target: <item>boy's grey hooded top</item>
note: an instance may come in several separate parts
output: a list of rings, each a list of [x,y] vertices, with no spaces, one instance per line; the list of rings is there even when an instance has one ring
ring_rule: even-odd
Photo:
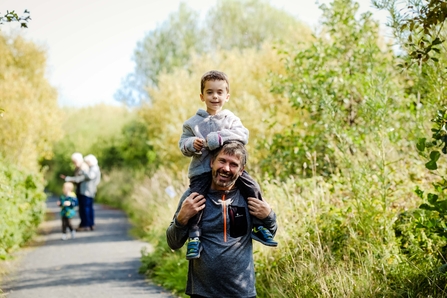
[[[184,156],[193,157],[189,166],[188,178],[189,178],[211,171],[210,164],[210,151],[220,147],[226,140],[238,140],[246,145],[248,141],[249,131],[243,125],[238,117],[228,110],[223,110],[215,115],[211,115],[202,109],[199,109],[195,115],[183,123],[183,132],[179,142],[179,147]],[[207,147],[200,152],[195,151],[193,144],[196,137],[205,139],[207,143]]]
[[[233,189],[228,191],[221,191],[211,190],[207,193],[205,207],[202,219],[202,228],[201,243],[203,248],[200,258],[189,261],[188,277],[186,294],[220,298],[239,297],[256,297],[252,241],[251,237],[252,219],[248,212],[247,201],[240,193],[238,189]],[[173,249],[178,249],[183,246],[188,237],[188,226],[183,226],[179,224],[176,218],[184,200],[191,193],[187,190],[180,200],[177,210],[171,223],[166,232],[168,245]],[[262,220],[263,226],[271,231],[274,236],[277,229],[275,212],[271,211],[267,218]],[[230,209],[237,208],[237,212],[230,213]]]

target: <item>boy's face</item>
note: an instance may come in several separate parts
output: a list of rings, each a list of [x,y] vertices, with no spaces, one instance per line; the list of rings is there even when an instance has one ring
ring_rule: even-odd
[[[227,83],[222,80],[217,80],[213,81],[205,81],[205,87],[202,94],[200,94],[200,98],[205,103],[207,107],[207,111],[210,115],[214,115],[221,111],[223,106],[229,99],[230,95],[227,91]]]
[[[63,185],[63,193],[64,195],[68,195],[71,191],[71,190],[70,186],[66,185]]]

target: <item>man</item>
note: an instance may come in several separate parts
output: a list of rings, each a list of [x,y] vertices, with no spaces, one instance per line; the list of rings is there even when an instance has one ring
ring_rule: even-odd
[[[252,198],[245,199],[234,184],[243,171],[246,162],[247,154],[244,145],[236,141],[225,144],[212,154],[211,163],[212,182],[210,190],[205,198],[197,193],[185,193],[180,200],[177,210],[171,223],[166,232],[168,245],[173,249],[178,249],[183,246],[188,237],[187,221],[201,210],[205,209],[202,216],[202,247],[201,258],[189,260],[188,278],[186,294],[196,298],[205,297],[256,297],[254,266],[251,234],[252,222],[249,214],[261,220],[264,226],[275,236],[276,230],[276,216],[267,202]]]

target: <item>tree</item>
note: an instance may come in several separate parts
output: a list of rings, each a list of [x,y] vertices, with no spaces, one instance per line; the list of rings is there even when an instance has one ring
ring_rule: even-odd
[[[14,11],[9,12],[8,10],[4,16],[1,16],[1,12],[0,15],[0,25],[4,24],[6,21],[6,23],[13,22],[19,22],[22,28],[27,28],[28,26],[27,24],[29,20],[31,20],[29,11],[25,9],[25,10],[22,16],[19,17],[17,13]]]
[[[284,178],[290,175],[315,175],[315,168],[306,165],[318,163],[317,174],[329,175],[334,167],[333,152],[338,145],[350,155],[361,149],[365,137],[381,127],[388,119],[385,115],[390,106],[395,105],[398,99],[399,77],[393,66],[393,54],[390,47],[386,45],[380,37],[378,24],[372,18],[371,13],[365,13],[356,18],[359,4],[349,0],[335,0],[328,6],[322,5],[323,15],[323,26],[314,43],[306,47],[288,49],[282,48],[287,74],[282,74],[275,83],[274,91],[287,97],[293,107],[300,112],[294,124],[277,135],[273,142],[266,144],[270,151],[270,155],[263,163],[263,169],[272,175]],[[382,86],[378,90],[375,86]]]
[[[186,67],[190,58],[193,53],[200,53],[204,46],[203,33],[199,27],[199,14],[189,8],[186,4],[182,2],[177,12],[170,15],[166,21],[158,27],[147,34],[144,39],[137,43],[133,58],[135,63],[135,68],[134,73],[129,74],[122,83],[123,87],[116,93],[115,98],[119,101],[132,105],[139,104],[140,102],[148,99],[147,88],[158,85],[158,77],[161,72],[170,72],[177,67]]]
[[[304,26],[294,17],[285,11],[275,8],[266,0],[221,0],[217,2],[216,6],[211,8],[207,15],[206,22],[208,44],[212,45],[209,50],[213,51],[220,49],[226,50],[252,48],[261,49],[262,43],[287,39],[293,40],[295,35]]]
[[[213,55],[220,49],[227,50],[253,48],[260,50],[263,43],[275,40],[301,38],[300,34],[305,32],[304,36],[308,36],[309,29],[288,13],[274,7],[265,0],[233,0],[229,1],[218,1],[215,7],[208,12],[204,20],[200,20],[200,14],[190,9],[186,4],[182,3],[178,11],[170,15],[168,20],[154,30],[149,32],[143,40],[138,43],[134,53],[135,70],[125,78],[120,89],[116,94],[115,99],[130,104],[138,104],[142,101],[149,99],[147,89],[158,86],[158,78],[161,73],[171,73],[176,68],[183,68],[191,72],[190,65],[192,58],[205,54]]]
[[[444,43],[447,37],[447,31],[445,27],[447,16],[447,2],[442,0],[416,1],[410,0],[402,2],[391,1],[375,1],[376,6],[389,12],[392,20],[390,24],[402,50],[402,62],[399,66],[414,82],[414,86],[409,90],[417,100],[417,107],[423,122],[430,122],[430,132],[426,130],[416,144],[417,151],[426,162],[425,167],[438,178],[432,184],[432,192],[426,193],[418,187],[415,191],[422,203],[419,207],[413,210],[399,222],[402,234],[401,241],[406,244],[406,251],[412,253],[412,258],[419,253],[423,254],[420,258],[429,259],[434,258],[445,264],[445,253],[447,249],[447,237],[445,221],[447,217],[447,197],[445,193],[447,186],[447,178],[445,174],[446,163],[443,155],[447,154],[447,62]],[[445,285],[445,279],[438,283],[433,278],[434,287]],[[423,236],[422,240],[417,243],[412,243],[412,239]],[[406,226],[401,223],[407,221]]]
[[[0,33],[0,105],[6,112],[0,123],[0,154],[13,163],[27,169],[36,170],[38,160],[52,155],[52,143],[61,137],[62,133],[59,126],[61,119],[61,114],[57,102],[57,92],[49,83],[45,77],[46,67],[46,53],[33,43],[25,41],[22,37],[13,35],[9,36]]]
[[[8,12],[3,16],[2,17],[0,12],[0,25],[4,24],[6,22],[20,22],[21,27],[23,28],[27,28],[27,23],[30,19],[31,20],[29,11],[25,10],[23,15],[20,18],[15,11]],[[0,108],[0,117],[3,117],[3,112],[6,111],[2,108]]]

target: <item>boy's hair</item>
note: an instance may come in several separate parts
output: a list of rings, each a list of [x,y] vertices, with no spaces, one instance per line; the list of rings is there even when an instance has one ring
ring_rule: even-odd
[[[231,141],[226,141],[222,146],[212,151],[211,152],[212,160],[213,160],[218,156],[220,152],[222,152],[231,156],[235,156],[239,157],[242,166],[245,166],[248,158],[248,153],[246,149],[244,144],[242,142],[235,140],[229,140]]]
[[[63,185],[64,189],[66,186],[68,190],[70,192],[72,192],[74,188],[74,184],[71,182],[65,182]]]
[[[201,81],[201,93],[202,95],[205,87],[205,83],[208,81],[214,81],[218,80],[221,81],[225,81],[227,85],[226,90],[228,94],[229,92],[229,83],[228,76],[224,73],[220,71],[214,70],[212,70],[207,72],[202,76]]]

